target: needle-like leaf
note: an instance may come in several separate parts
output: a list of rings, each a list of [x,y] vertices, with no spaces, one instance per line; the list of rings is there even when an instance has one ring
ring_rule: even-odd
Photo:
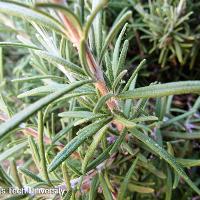
[[[78,81],[67,86],[65,87],[67,88],[62,89],[39,100],[28,107],[21,111],[15,115],[10,119],[6,122],[0,125],[0,139],[1,139],[7,135],[5,134],[7,134],[17,126],[24,121],[29,117],[40,109],[57,99],[63,95],[83,85],[91,82],[91,80],[85,80],[83,81]]]
[[[65,160],[83,143],[86,139],[90,137],[94,134],[101,129],[101,127],[108,123],[111,119],[112,118],[108,118],[101,120],[87,126],[79,131],[78,130],[77,136],[70,141],[61,152],[58,153],[51,163],[49,167],[49,171],[53,171],[54,170]]]

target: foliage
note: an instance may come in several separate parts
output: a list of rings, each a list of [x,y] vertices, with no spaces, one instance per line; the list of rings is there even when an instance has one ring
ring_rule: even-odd
[[[190,55],[195,40],[195,36],[193,34],[191,29],[188,25],[188,22],[193,12],[186,13],[185,9],[186,5],[186,1],[182,0],[177,3],[177,5],[173,5],[171,1],[168,0],[163,2],[158,0],[154,3],[150,1],[148,6],[149,10],[149,13],[145,11],[143,7],[139,4],[136,5],[135,8],[143,17],[143,23],[134,25],[146,34],[140,38],[144,39],[148,39],[152,43],[152,47],[149,51],[149,53],[159,50],[160,52],[158,61],[163,68],[168,60],[172,60],[172,61],[177,59],[180,64],[183,65],[187,62],[187,58],[192,55]]]
[[[80,1],[70,1],[66,3],[55,0],[51,3],[30,1],[0,1],[0,19],[2,32],[0,46],[0,92],[0,118],[3,122],[0,126],[0,158],[1,162],[0,173],[0,186],[6,188],[11,187],[26,188],[55,187],[66,190],[63,195],[55,195],[50,198],[74,199],[173,199],[181,195],[184,200],[200,194],[198,178],[195,171],[200,162],[197,158],[197,154],[193,155],[191,149],[193,144],[200,136],[199,131],[200,81],[183,81],[168,83],[155,83],[145,86],[138,81],[138,75],[145,64],[146,60],[142,60],[132,74],[128,70],[128,51],[130,47],[128,36],[132,29],[132,12],[126,9],[122,11],[114,22],[108,18],[112,3],[105,0]],[[165,1],[166,13],[152,7],[151,15],[158,14],[160,20],[167,20],[166,27],[174,27],[174,22],[178,27],[188,19],[189,13],[182,21],[179,17],[183,4],[182,0],[175,9]],[[155,39],[155,51],[165,45],[164,51],[171,51],[182,64],[184,55],[180,50],[185,42],[177,40],[177,35],[172,34],[174,38],[172,48],[166,45],[166,38],[169,34],[165,32],[161,41],[159,37]],[[177,95],[190,94],[189,109],[179,108],[176,104]],[[144,16],[144,22],[148,25],[152,18],[144,12],[143,7],[136,7]],[[173,23],[166,16],[170,10],[176,13]],[[33,198],[32,193],[12,197],[28,199]],[[185,171],[192,167],[193,171],[189,174]],[[188,53],[190,45],[183,50]]]

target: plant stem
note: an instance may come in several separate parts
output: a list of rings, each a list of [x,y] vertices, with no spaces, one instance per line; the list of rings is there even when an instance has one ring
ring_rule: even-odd
[[[106,85],[105,81],[103,77],[103,73],[98,63],[96,62],[92,53],[88,47],[87,45],[86,48],[86,60],[89,67],[91,71],[96,79],[96,81],[94,84],[95,86],[99,91],[102,96],[108,95],[109,91]],[[79,52],[81,40],[81,37],[76,29],[70,21],[62,12],[58,12],[59,15],[64,25],[69,32],[70,36],[70,40],[77,49]],[[106,103],[108,107],[111,111],[112,112],[115,110],[119,110],[117,100],[114,98],[110,98]],[[113,122],[118,130],[119,131],[123,130],[124,126],[119,122],[115,120]],[[58,1],[54,0],[55,3],[58,3]]]

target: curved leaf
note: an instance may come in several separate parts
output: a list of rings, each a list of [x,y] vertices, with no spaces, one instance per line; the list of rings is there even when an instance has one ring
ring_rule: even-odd
[[[12,130],[29,117],[36,112],[53,101],[57,99],[67,93],[70,92],[76,88],[77,88],[83,85],[91,82],[91,80],[85,80],[83,81],[78,81],[67,86],[63,89],[47,96],[39,100],[26,108],[15,115],[10,119],[4,123],[0,125],[0,139],[1,139]]]
[[[23,4],[12,2],[0,2],[0,13],[10,14],[8,15],[11,16],[15,16],[20,17],[27,20],[33,21],[50,29],[52,29],[64,35],[65,35],[64,32],[66,31],[60,22],[55,19],[46,13],[41,11],[36,10]]]
[[[126,23],[120,33],[119,37],[118,37],[116,42],[115,45],[113,53],[112,65],[113,71],[116,76],[117,73],[117,69],[119,58],[120,47],[122,39],[123,36],[127,28],[128,23]]]
[[[78,18],[70,9],[65,6],[53,3],[38,3],[37,2],[36,7],[47,8],[52,8],[52,9],[61,11],[67,18],[67,19],[71,25],[72,22],[73,27],[70,28],[75,29],[78,31],[79,37],[83,36],[82,35],[82,29],[81,24]]]
[[[93,110],[94,113],[98,113],[103,106],[104,104],[105,106],[106,101],[110,99],[110,98],[114,96],[114,94],[110,93],[109,93],[106,95],[101,97],[96,104]]]
[[[200,191],[197,187],[191,180],[187,175],[180,165],[177,162],[175,158],[171,155],[157,143],[152,139],[150,137],[135,129],[130,129],[132,134],[139,140],[144,143],[152,150],[167,162],[185,181],[196,193],[200,195]]]
[[[112,40],[118,32],[119,30],[125,22],[126,21],[132,16],[132,12],[131,11],[127,11],[121,18],[118,23],[115,24],[111,29],[108,35],[105,40],[105,42],[101,51],[100,58],[100,63],[102,59],[105,51],[108,46]]]
[[[18,47],[19,48],[20,47],[34,49],[38,50],[41,49],[37,47],[32,45],[20,43],[12,42],[0,42],[0,47],[8,47],[6,46],[14,47]]]
[[[88,137],[90,137],[98,131],[106,124],[112,119],[110,117],[102,120],[101,120],[89,125],[82,129],[78,131],[77,136],[70,141],[61,152],[58,153],[51,163],[49,167],[49,170],[50,172],[54,170],[65,160],[83,143]]]
[[[57,65],[61,65],[63,66],[68,70],[76,74],[82,75],[82,76],[84,75],[84,71],[80,67],[73,63],[62,58],[45,51],[35,51],[35,54],[39,56],[40,58],[44,59],[50,63],[51,63],[56,66]]]
[[[106,131],[108,127],[107,125],[100,129],[99,131],[94,137],[93,141],[89,147],[87,151],[83,161],[82,164],[82,173],[85,174],[86,168],[90,159],[91,159],[99,143],[106,132]]]
[[[143,66],[146,61],[146,59],[143,59],[137,67],[129,79],[122,91],[124,92],[129,89],[130,86],[132,82],[137,75],[140,70]]]
[[[132,91],[127,91],[120,94],[117,97],[121,99],[129,99],[148,98],[152,98],[166,96],[174,95],[185,94],[191,93],[200,94],[200,81],[181,81],[179,82],[174,82],[163,84],[152,85],[135,89]]]
[[[107,4],[108,0],[102,0],[95,8],[90,15],[85,25],[84,30],[84,40],[87,40],[88,36],[88,33],[93,21],[95,18],[98,12]]]
[[[128,184],[130,180],[136,166],[138,160],[137,156],[136,158],[133,162],[124,179],[122,183],[121,184],[118,195],[118,199],[117,197],[118,200],[123,200],[125,197],[126,191],[128,187]]]

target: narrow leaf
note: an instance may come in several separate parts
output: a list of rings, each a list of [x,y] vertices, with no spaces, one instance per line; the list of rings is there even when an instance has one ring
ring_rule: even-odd
[[[93,110],[94,113],[98,113],[103,106],[104,104],[105,106],[106,101],[110,99],[110,98],[114,96],[112,93],[108,93],[107,95],[100,97],[100,98],[96,104]]]
[[[107,125],[105,126],[99,130],[99,132],[95,135],[92,143],[87,150],[86,154],[82,163],[82,173],[85,174],[86,168],[89,162],[93,155],[95,150],[96,150],[99,143],[106,132],[106,131],[108,127]]]
[[[86,172],[87,172],[95,168],[100,164],[106,160],[110,155],[109,153],[113,146],[113,144],[109,146],[94,160],[90,162],[92,163],[88,164],[88,166],[86,170]]]
[[[42,8],[51,8],[55,10],[61,11],[67,18],[73,26],[72,28],[71,26],[72,31],[73,29],[77,29],[76,30],[79,35],[80,38],[82,35],[82,29],[81,24],[78,18],[70,9],[65,6],[59,5],[60,4],[50,3],[37,3],[36,6]]]
[[[133,73],[126,84],[123,90],[123,92],[127,91],[129,88],[132,82],[137,75],[138,73],[144,65],[146,62],[145,58],[144,60],[142,60]]]
[[[65,68],[71,72],[76,74],[80,74],[82,76],[84,75],[84,71],[80,67],[73,63],[62,58],[45,51],[35,51],[35,54],[39,56],[40,58],[44,59],[50,63],[51,63],[56,66],[59,65],[61,65],[65,67]]]
[[[94,78],[94,76],[91,71],[86,60],[86,48],[88,48],[86,45],[85,40],[81,40],[80,47],[79,55],[81,63],[82,66],[85,72],[85,74],[92,78]]]
[[[119,58],[119,52],[122,38],[126,30],[128,24],[126,23],[123,28],[118,38],[117,39],[114,49],[113,53],[112,66],[114,74],[117,74],[117,69]]]
[[[196,132],[198,131],[190,133],[185,132],[181,132],[167,131],[162,131],[162,135],[166,137],[172,138],[183,139],[192,139],[190,140],[196,139],[200,139],[200,132]]]
[[[20,123],[24,121],[33,114],[42,108],[60,97],[65,94],[83,85],[91,82],[91,80],[85,80],[83,81],[78,81],[67,86],[63,89],[47,96],[39,100],[26,108],[15,115],[10,119],[4,123],[0,125],[0,139],[1,139],[6,136],[9,132],[19,125]]]
[[[14,146],[9,149],[3,150],[5,151],[1,153],[0,156],[0,162],[4,161],[6,159],[11,156],[12,156],[17,153],[19,156],[19,152],[22,151],[26,146],[27,148],[27,142],[23,142],[25,143],[21,143]]]
[[[23,186],[19,176],[17,168],[16,163],[13,159],[10,164],[10,166],[11,174],[14,180],[15,184],[18,188],[23,188]]]
[[[6,47],[10,46],[11,47],[15,47],[20,48],[18,47],[28,48],[37,50],[41,49],[35,46],[30,45],[21,43],[9,42],[0,42],[0,47]]]
[[[90,137],[98,131],[99,131],[101,127],[108,123],[111,119],[109,118],[107,118],[89,125],[82,129],[78,131],[77,136],[70,141],[61,152],[59,152],[55,158],[54,158],[49,167],[49,171],[53,171],[54,170],[65,160],[83,143],[86,139]]]
[[[122,80],[122,79],[127,72],[127,70],[125,70],[121,72],[114,81],[113,85],[112,86],[113,91],[116,93],[118,86]]]
[[[118,195],[118,200],[123,200],[125,198],[127,187],[128,189],[128,184],[130,180],[136,166],[138,160],[137,156],[136,158],[132,164],[125,177],[122,183],[121,184]]]
[[[43,176],[49,185],[52,185],[50,179],[49,180],[49,175],[47,171],[47,164],[45,154],[45,150],[44,141],[43,136],[44,138],[44,127],[43,116],[42,111],[39,111],[38,114],[38,138],[39,154],[41,159],[40,162],[40,166]]]
[[[129,41],[127,40],[126,39],[123,45],[122,50],[120,54],[119,61],[117,66],[117,70],[115,78],[120,72],[121,72],[124,67],[126,58],[129,45]]]
[[[33,8],[26,6],[23,4],[12,2],[0,2],[0,12],[3,13],[8,14],[11,16],[15,16],[20,17],[27,20],[33,21],[50,29],[60,33],[62,34],[66,31],[59,21],[58,21],[46,13],[36,10],[33,9]]]
[[[84,30],[84,38],[86,41],[88,37],[88,33],[93,21],[95,18],[98,12],[106,5],[108,0],[103,0],[101,1],[100,1],[94,9],[90,15],[85,25]]]
[[[135,129],[131,129],[131,133],[139,140],[144,143],[152,150],[167,162],[185,181],[196,193],[200,195],[200,191],[197,187],[191,180],[187,175],[180,165],[177,163],[176,159],[172,156],[164,149],[152,139],[150,137]]]
[[[102,187],[104,196],[106,200],[112,200],[113,199],[111,193],[111,191],[110,191],[108,186],[106,182],[102,173],[100,171],[99,176],[100,184]]]
[[[44,180],[34,173],[29,170],[22,167],[19,168],[19,169],[21,173],[22,173],[26,176],[37,182],[46,182]]]
[[[132,16],[132,12],[131,11],[127,11],[121,18],[118,23],[115,24],[111,29],[108,35],[105,40],[103,47],[101,51],[100,58],[100,63],[102,59],[105,51],[112,40],[118,32],[124,23]]]
[[[186,94],[191,93],[200,94],[200,81],[181,81],[179,82],[173,82],[164,84],[152,85],[135,89],[132,91],[127,91],[120,94],[117,97],[121,99],[129,99],[148,98],[152,98],[166,96],[175,95]]]
[[[59,117],[68,118],[85,118],[91,115],[92,114],[94,113],[87,111],[67,111],[65,112],[59,113],[58,117],[59,115]]]
[[[109,153],[111,156],[114,152],[115,154],[115,152],[121,144],[123,141],[126,135],[127,131],[126,127],[125,129],[122,130],[122,131],[115,142],[112,148]]]

